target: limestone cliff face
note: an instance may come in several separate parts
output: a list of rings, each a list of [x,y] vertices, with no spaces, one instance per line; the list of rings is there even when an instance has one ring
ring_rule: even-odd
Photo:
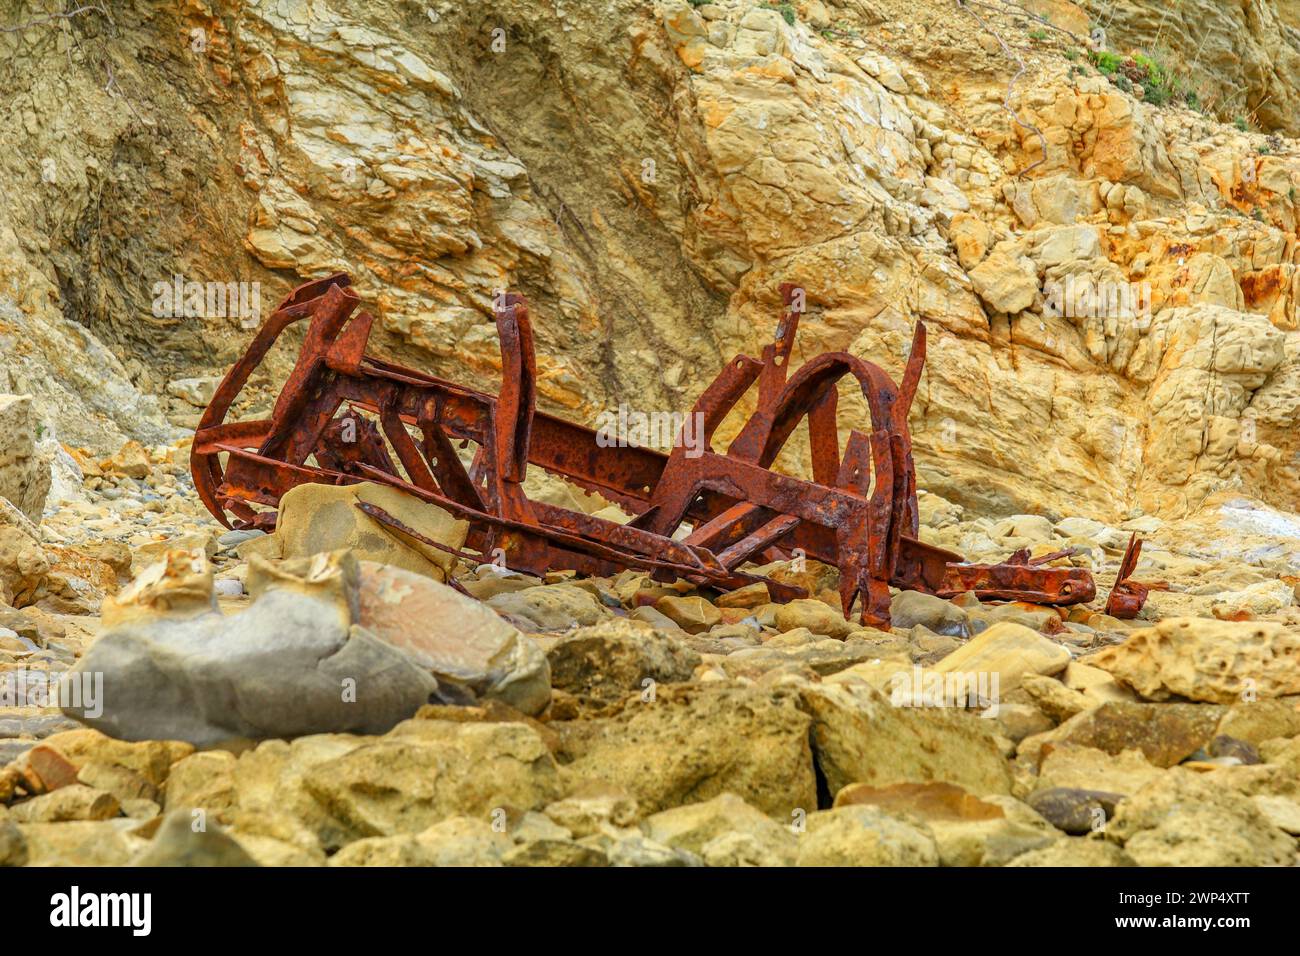
[[[251,335],[235,316],[169,317],[152,308],[156,281],[260,282],[264,309],[301,279],[345,268],[382,321],[373,346],[406,361],[495,390],[498,359],[489,303],[496,288],[523,291],[534,305],[542,405],[583,421],[619,404],[681,412],[737,351],[756,355],[775,329],[781,281],[803,285],[809,302],[796,358],[845,349],[899,374],[916,320],[930,327],[929,363],[911,419],[922,486],[984,513],[1085,514],[1103,519],[1188,513],[1217,490],[1239,490],[1292,510],[1299,487],[1300,348],[1296,237],[1300,149],[1290,140],[1300,88],[1300,5],[1282,0],[1229,5],[1203,0],[1093,4],[1052,0],[1016,5],[963,6],[944,0],[812,0],[794,4],[481,0],[477,3],[317,0],[137,2],[49,22],[29,7],[3,16],[26,29],[0,34],[0,140],[0,331],[9,391],[30,391],[63,440],[108,446],[126,433],[156,441],[195,412],[160,396],[170,378],[219,373]],[[1088,65],[1088,30],[1099,25],[1117,56],[1147,49],[1199,90],[1204,113],[1165,103]],[[841,424],[865,427],[864,404],[844,388]],[[1128,310],[1096,306],[1076,289],[1114,290]],[[289,348],[251,399],[262,405]]]

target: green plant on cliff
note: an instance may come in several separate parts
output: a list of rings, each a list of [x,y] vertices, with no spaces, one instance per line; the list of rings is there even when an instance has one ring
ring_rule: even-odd
[[[1122,61],[1118,55],[1107,51],[1090,51],[1089,58],[1095,67],[1104,75],[1111,76],[1117,71]]]
[[[1194,109],[1199,109],[1200,96],[1181,78],[1177,76],[1155,57],[1140,53],[1127,58],[1108,51],[1091,51],[1089,58],[1099,71],[1110,79],[1115,86],[1125,92],[1131,92],[1140,85],[1144,101],[1156,105],[1162,105],[1172,102],[1182,102]]]
[[[796,12],[792,3],[786,2],[772,2],[761,4],[761,8],[772,10],[779,12],[788,25],[794,26],[797,18]]]
[[[1146,101],[1155,105],[1161,105],[1178,97],[1180,90],[1180,82],[1157,61],[1143,54],[1136,54],[1131,60],[1124,63],[1123,68],[1126,74],[1134,81],[1142,84]]]

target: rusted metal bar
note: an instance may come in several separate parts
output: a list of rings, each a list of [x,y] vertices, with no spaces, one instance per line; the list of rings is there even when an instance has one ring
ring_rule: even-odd
[[[1150,590],[1168,588],[1166,583],[1143,583],[1132,581],[1130,577],[1136,569],[1141,552],[1142,542],[1134,532],[1131,537],[1122,560],[1115,584],[1110,593],[1105,608],[1106,614],[1119,619],[1135,619],[1148,598]]]
[[[531,322],[523,297],[506,294],[495,304],[504,375],[499,395],[489,395],[365,353],[374,316],[355,312],[360,300],[341,273],[297,288],[277,307],[217,390],[196,431],[191,460],[198,494],[215,517],[227,526],[273,529],[280,496],[297,484],[374,481],[391,485],[469,522],[466,557],[502,553],[508,568],[535,574],[560,567],[600,576],[637,566],[666,581],[678,577],[723,590],[763,581],[775,602],[808,595],[804,589],[742,570],[744,563],[760,555],[801,553],[839,567],[841,607],[870,626],[888,627],[891,586],[948,595],[971,590],[980,598],[1066,604],[1090,600],[1096,591],[1088,571],[1041,566],[1068,551],[1030,560],[1026,552],[1001,565],[969,565],[957,554],[920,543],[915,474],[907,416],[923,371],[927,331],[918,323],[900,387],[877,365],[846,353],[820,354],[791,374],[788,368],[806,294],[792,284],[781,287],[786,312],[761,360],[738,354],[701,394],[692,411],[703,424],[701,444],[688,450],[684,432],[669,454],[637,447],[604,447],[592,430],[536,410],[536,369]],[[268,420],[226,423],[232,402],[283,330],[303,318],[311,320],[296,362]],[[634,516],[626,525],[528,499],[523,485],[530,464],[619,504]],[[868,430],[852,430],[842,450],[836,416],[838,382],[847,376],[856,381],[870,413]],[[808,423],[813,478],[808,480],[774,472],[771,467],[800,422]],[[712,446],[716,428],[756,383],[756,406],[725,453]],[[439,547],[377,508],[364,511],[391,531]],[[452,442],[477,445],[473,466],[467,471]],[[680,541],[674,537],[683,524],[692,526]]]

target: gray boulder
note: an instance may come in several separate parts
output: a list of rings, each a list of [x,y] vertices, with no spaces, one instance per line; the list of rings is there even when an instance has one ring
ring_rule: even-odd
[[[243,848],[218,825],[197,819],[190,810],[178,810],[170,813],[162,820],[150,844],[132,858],[129,865],[144,867],[255,867],[257,863]]]
[[[283,738],[323,732],[383,733],[427,702],[444,702],[437,680],[414,659],[357,624],[359,575],[355,559],[345,551],[279,565],[248,608],[226,616],[194,592],[203,578],[189,573],[184,561],[172,560],[152,577],[147,602],[115,608],[107,629],[60,682],[64,713],[108,735],[125,740],[170,739],[205,746],[236,738]],[[186,590],[186,602],[168,602],[164,597],[170,582]],[[101,687],[102,692],[87,696],[76,691]]]
[[[962,609],[948,601],[922,592],[905,590],[892,597],[890,611],[892,627],[900,629],[909,629],[920,624],[935,634],[964,638],[971,634],[968,616]]]

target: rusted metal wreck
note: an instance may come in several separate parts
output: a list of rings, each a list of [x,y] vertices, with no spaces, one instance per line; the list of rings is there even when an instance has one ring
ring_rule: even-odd
[[[536,366],[528,307],[519,295],[502,296],[496,315],[502,362],[502,390],[490,395],[365,353],[374,316],[363,310],[346,274],[338,274],[299,286],[279,304],[222,382],[198,426],[191,461],[197,491],[212,514],[227,527],[273,529],[280,496],[298,484],[372,481],[397,487],[470,523],[464,556],[479,560],[501,553],[509,568],[538,575],[555,568],[606,576],[627,568],[647,569],[662,581],[680,577],[724,591],[762,581],[775,602],[807,596],[802,589],[746,570],[746,565],[800,553],[839,568],[842,609],[870,626],[888,627],[891,586],[949,597],[969,590],[984,599],[1066,605],[1090,601],[1096,593],[1092,576],[1084,569],[1051,567],[1021,551],[997,566],[966,564],[961,556],[919,541],[916,484],[907,417],[925,362],[926,328],[918,322],[901,384],[896,384],[879,366],[843,352],[821,354],[788,375],[802,297],[792,285],[781,287],[787,310],[760,360],[738,354],[703,392],[693,407],[703,424],[703,445],[689,454],[681,441],[667,454],[643,447],[603,447],[593,430],[536,410]],[[284,329],[302,319],[310,320],[301,351],[268,419],[226,422],[233,401]],[[635,516],[627,525],[529,499],[522,486],[530,464],[613,501]],[[843,449],[837,433],[837,383],[847,375],[856,379],[871,415],[869,430],[852,429]],[[781,474],[771,467],[797,426],[806,419],[811,448],[812,480]],[[724,452],[712,448],[715,429],[756,383],[757,407]],[[398,533],[419,535],[373,505],[366,512]],[[468,469],[456,452],[455,442],[478,446]],[[673,535],[685,521],[692,530],[678,541]]]

